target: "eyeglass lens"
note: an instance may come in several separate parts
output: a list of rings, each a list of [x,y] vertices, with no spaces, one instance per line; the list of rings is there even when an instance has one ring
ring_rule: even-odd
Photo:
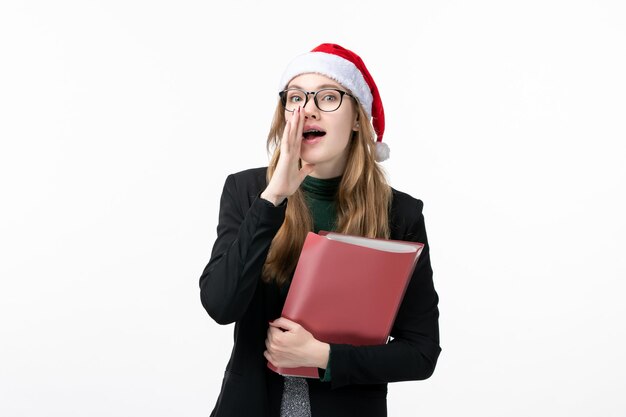
[[[313,98],[318,108],[322,111],[329,112],[337,110],[341,104],[342,100],[342,95],[340,91],[333,89],[323,89],[316,92]],[[294,111],[300,106],[304,107],[308,100],[306,92],[294,89],[285,90],[283,100],[285,109],[289,111]]]

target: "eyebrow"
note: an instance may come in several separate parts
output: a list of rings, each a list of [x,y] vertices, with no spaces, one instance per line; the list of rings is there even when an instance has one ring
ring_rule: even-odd
[[[331,84],[323,84],[319,86],[318,86],[317,90],[326,88],[341,89],[342,89],[341,86],[339,86]],[[288,86],[288,88],[294,88],[304,90],[306,89],[303,89],[305,88],[295,84],[293,85]]]

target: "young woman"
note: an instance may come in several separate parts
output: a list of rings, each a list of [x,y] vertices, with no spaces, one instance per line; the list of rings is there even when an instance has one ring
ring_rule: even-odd
[[[221,198],[217,236],[210,259],[200,278],[202,304],[212,318],[220,324],[234,323],[234,347],[224,375],[221,392],[211,416],[250,416],[377,417],[386,416],[387,382],[426,379],[433,373],[440,352],[438,322],[438,296],[434,288],[421,201],[390,187],[378,162],[388,157],[388,150],[382,142],[384,130],[384,112],[377,87],[360,57],[336,44],[323,44],[295,58],[288,66],[281,80],[279,100],[267,142],[274,151],[269,167],[251,169],[227,176]],[[421,242],[425,245],[394,322],[389,344],[372,346],[330,344],[317,340],[303,326],[279,316],[306,234],[311,231],[330,230],[356,235]],[[319,368],[319,379],[283,377],[268,369],[267,361],[279,367],[313,366]]]

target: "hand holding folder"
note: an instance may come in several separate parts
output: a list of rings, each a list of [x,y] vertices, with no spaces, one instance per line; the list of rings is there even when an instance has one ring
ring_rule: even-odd
[[[369,238],[322,231],[318,234],[309,231],[300,255],[282,312],[282,316],[298,323],[314,335],[316,339],[328,343],[363,345],[386,344],[399,307],[418,259],[424,247],[423,243]],[[302,367],[298,368],[277,368],[268,362],[268,367],[279,374],[318,378],[317,368]]]

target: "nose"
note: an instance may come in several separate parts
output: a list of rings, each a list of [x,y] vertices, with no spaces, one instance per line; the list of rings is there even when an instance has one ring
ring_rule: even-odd
[[[319,111],[315,103],[314,96],[310,96],[309,99],[303,108],[305,118],[317,119],[319,116],[318,111]]]

